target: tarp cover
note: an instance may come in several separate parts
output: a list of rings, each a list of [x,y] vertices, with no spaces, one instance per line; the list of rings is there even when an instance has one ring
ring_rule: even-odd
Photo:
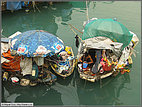
[[[91,38],[84,40],[87,48],[101,49],[111,49],[116,48],[121,50],[123,43],[114,42],[110,39],[106,37],[93,37],[95,38]]]
[[[121,49],[122,50],[123,43],[114,42],[110,39],[106,37],[93,37],[95,38],[91,38],[84,40],[87,48],[102,49],[109,49],[112,50],[118,57],[121,53]]]
[[[132,38],[132,34],[130,34],[129,30],[123,25],[122,24],[118,22],[113,20],[114,19],[97,19],[93,21],[92,21],[85,26],[84,31],[82,38],[84,40],[86,39],[95,37],[100,36],[107,37],[114,41],[115,42],[123,43],[123,48],[127,46],[130,42]]]
[[[42,57],[46,57],[48,55],[52,56],[53,55],[56,53],[60,52],[60,51],[64,50],[64,45],[63,41],[56,36],[45,31],[41,30],[31,30],[29,31],[23,32],[23,33],[18,35],[14,37],[10,40],[10,44],[11,54],[15,54],[17,53],[19,55],[23,55],[29,57],[35,57],[39,56]]]
[[[22,2],[20,1],[16,2],[7,2],[7,10],[17,10],[22,8]]]

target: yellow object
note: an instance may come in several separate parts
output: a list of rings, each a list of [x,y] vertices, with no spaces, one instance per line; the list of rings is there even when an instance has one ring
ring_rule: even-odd
[[[57,66],[58,65],[54,64],[54,67],[57,68]]]
[[[4,72],[3,76],[3,80],[6,81],[8,78],[8,72]]]
[[[114,62],[114,65],[117,65],[118,62]]]
[[[113,64],[116,62],[112,61],[112,65]]]
[[[106,57],[104,57],[104,61],[106,61]]]
[[[124,71],[129,73],[131,71],[129,69],[125,69]]]
[[[66,45],[65,50],[70,56],[71,52],[71,47],[67,46]]]
[[[118,65],[117,67],[120,68],[123,66],[119,64]]]
[[[127,70],[127,72],[130,72],[130,70]]]
[[[117,65],[118,62],[116,62],[112,61],[112,64]]]
[[[134,45],[132,48],[135,48],[136,44],[133,40],[131,40]]]
[[[112,64],[107,60],[109,66]]]
[[[36,70],[32,70],[32,76],[35,76],[36,72]]]
[[[128,59],[129,64],[132,64],[133,63],[132,60],[131,56],[129,56]]]

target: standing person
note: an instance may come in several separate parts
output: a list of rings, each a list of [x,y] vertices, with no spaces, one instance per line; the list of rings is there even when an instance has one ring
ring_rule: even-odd
[[[98,66],[101,60],[101,55],[102,57],[101,52],[101,50],[96,50],[96,59],[95,63],[92,68],[92,71],[94,74],[98,72]]]

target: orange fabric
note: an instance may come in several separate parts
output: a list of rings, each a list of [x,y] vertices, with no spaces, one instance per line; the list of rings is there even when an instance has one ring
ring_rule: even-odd
[[[2,64],[2,68],[6,69],[8,71],[12,71],[12,72],[16,71],[20,71],[20,64],[21,56],[18,56],[14,57],[16,56],[11,56],[10,51],[9,49],[8,52],[1,54],[7,59],[11,61],[9,62],[5,62]]]
[[[2,53],[2,54],[6,59],[10,60],[14,59],[14,56],[11,56],[10,51],[9,49],[6,53]]]

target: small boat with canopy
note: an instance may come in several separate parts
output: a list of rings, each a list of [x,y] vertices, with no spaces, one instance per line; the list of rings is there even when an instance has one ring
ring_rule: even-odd
[[[74,59],[74,55],[72,51],[70,52],[71,47],[66,47],[66,50],[62,40],[56,36],[47,32],[48,31],[38,30],[32,30],[21,33],[22,32],[17,32],[13,35],[8,38],[3,38],[2,43],[0,43],[4,46],[8,46],[3,48],[4,51],[0,54],[2,54],[2,63],[1,61],[3,72],[3,80],[9,80],[14,83],[19,84],[23,86],[34,86],[38,83],[46,83],[51,84],[57,80],[57,79],[56,75],[49,70],[49,66],[53,64],[53,61],[57,63],[61,61],[66,61],[67,59],[71,66],[75,64],[74,63],[73,61]],[[70,68],[66,68],[67,76],[71,75],[72,71],[73,73],[73,68],[71,67]],[[56,54],[58,56],[56,62],[55,60],[45,60],[47,59],[55,58]],[[63,52],[68,56],[64,58]],[[63,63],[67,66],[69,64],[65,63]]]
[[[137,44],[139,40],[135,34],[127,29],[124,25],[117,21],[113,19],[100,19],[94,18],[84,23],[84,27],[83,34],[81,40],[81,42],[78,49],[78,53],[77,57],[78,61],[78,70],[80,77],[81,78],[89,81],[94,82],[97,80],[102,79],[108,77],[112,75],[117,75],[120,71],[122,74],[126,72],[130,72],[129,65],[133,64],[132,63],[132,59],[131,56],[134,51],[134,49]]]
[[[64,50],[59,53],[54,55],[55,56],[49,57],[47,57],[49,58],[45,60],[50,61],[50,62],[49,64],[54,71],[55,73],[64,78],[68,77],[69,76],[73,73],[76,63],[76,60],[73,52],[71,47],[67,46],[66,46]]]

